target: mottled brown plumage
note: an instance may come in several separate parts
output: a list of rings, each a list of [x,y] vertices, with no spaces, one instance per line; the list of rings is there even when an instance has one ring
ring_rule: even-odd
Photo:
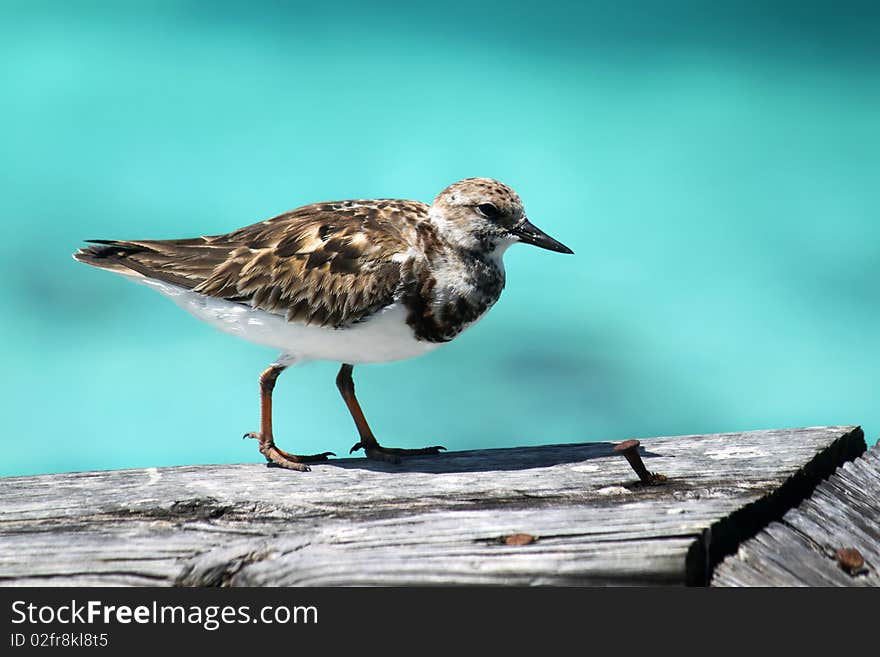
[[[100,246],[86,247],[77,256],[80,261],[116,270],[127,269],[144,276],[184,287],[205,295],[248,304],[256,308],[285,315],[288,320],[323,326],[341,327],[355,322],[393,302],[401,280],[400,262],[393,261],[393,256],[424,245],[425,240],[435,239],[428,224],[418,227],[427,217],[428,205],[413,201],[367,200],[311,204],[226,234],[179,240],[99,241]]]

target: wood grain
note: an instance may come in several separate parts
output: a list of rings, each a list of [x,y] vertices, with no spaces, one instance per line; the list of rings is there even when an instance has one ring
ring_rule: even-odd
[[[706,584],[717,561],[800,502],[840,464],[857,457],[866,447],[859,427],[844,426],[646,439],[640,448],[648,469],[670,477],[665,486],[642,486],[624,459],[612,452],[612,442],[468,451],[411,459],[398,466],[359,459],[342,459],[314,465],[311,473],[297,473],[255,464],[182,467],[64,474],[0,479],[0,585],[168,585],[207,586],[478,584],[537,585]],[[508,535],[531,534],[532,542],[507,544]]]

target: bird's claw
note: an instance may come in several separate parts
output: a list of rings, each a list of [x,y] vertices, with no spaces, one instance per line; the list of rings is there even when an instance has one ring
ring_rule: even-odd
[[[317,454],[307,455],[292,454],[278,448],[271,437],[266,438],[259,432],[248,432],[243,435],[243,439],[252,438],[260,441],[259,450],[266,459],[268,467],[277,467],[306,472],[312,469],[305,463],[327,461],[329,456],[337,456],[334,452],[329,451]]]
[[[350,450],[350,454],[360,449],[364,449],[366,454],[367,458],[398,464],[401,462],[400,456],[408,457],[415,456],[436,455],[447,449],[443,446],[433,446],[415,449],[397,448],[389,448],[381,446],[377,444],[371,445],[365,445],[361,442],[357,442]]]

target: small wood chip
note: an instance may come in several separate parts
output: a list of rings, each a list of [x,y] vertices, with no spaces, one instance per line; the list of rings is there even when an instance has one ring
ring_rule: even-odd
[[[864,558],[860,552],[854,548],[839,548],[836,553],[836,559],[842,568],[851,575],[856,575],[865,571],[865,563]]]
[[[535,536],[525,533],[516,533],[504,537],[504,544],[511,546],[521,546],[530,544],[538,540]]]

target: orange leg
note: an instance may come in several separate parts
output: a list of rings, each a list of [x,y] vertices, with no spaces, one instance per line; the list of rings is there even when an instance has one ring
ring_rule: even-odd
[[[333,452],[311,455],[297,455],[288,453],[275,446],[272,427],[272,395],[277,378],[287,366],[275,364],[267,368],[260,377],[261,421],[261,431],[245,433],[244,438],[253,438],[259,440],[259,449],[269,464],[297,471],[310,471],[307,462],[326,461],[328,456],[336,456]]]
[[[352,376],[353,366],[349,364],[343,364],[336,378],[336,384],[350,412],[359,433],[360,441],[351,448],[350,453],[363,448],[368,458],[376,459],[394,463],[400,463],[400,456],[436,455],[446,448],[441,446],[434,446],[418,449],[387,448],[380,445],[372,433],[355,394],[354,384]]]

